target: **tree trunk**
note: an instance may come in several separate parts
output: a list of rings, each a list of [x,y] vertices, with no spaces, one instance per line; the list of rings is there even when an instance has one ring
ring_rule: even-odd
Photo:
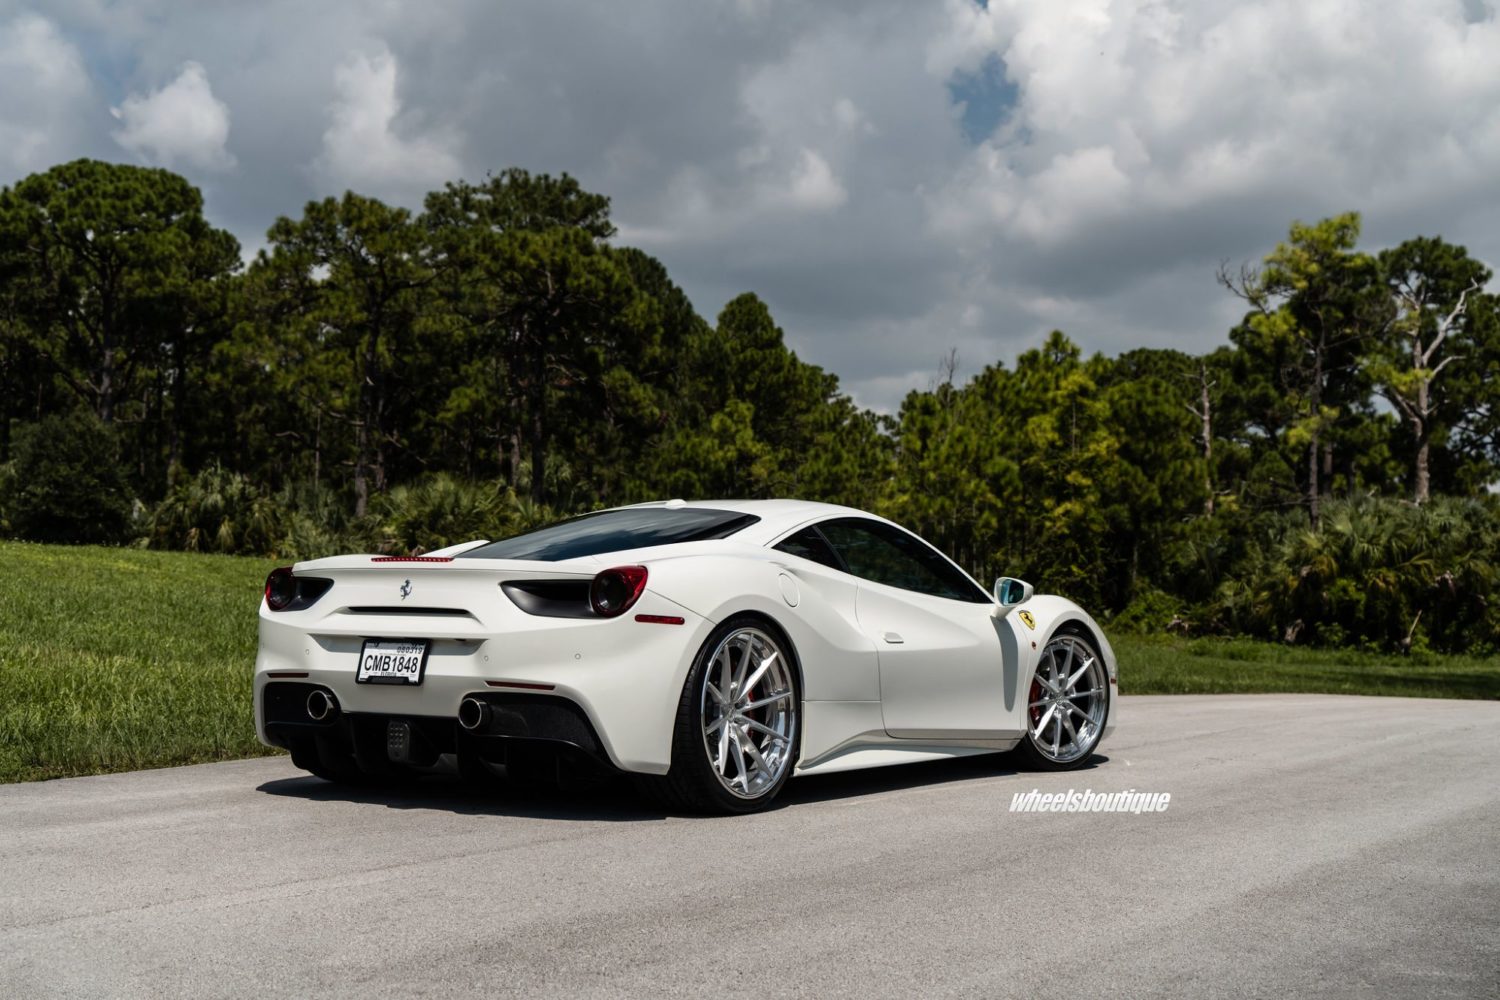
[[[1428,501],[1430,492],[1429,443],[1426,420],[1429,402],[1429,391],[1427,382],[1424,378],[1418,384],[1416,415],[1413,419],[1413,428],[1416,446],[1414,474],[1414,500],[1418,505]]]
[[[0,353],[0,464],[10,461],[10,427],[13,405],[18,395],[11,392],[11,370],[14,365],[13,356],[8,352]]]
[[[371,451],[371,422],[373,407],[373,393],[372,378],[376,362],[375,340],[373,335],[366,336],[359,379],[358,417],[356,427],[354,480],[355,498],[355,517],[363,517],[368,510],[369,488],[369,471]]]
[[[172,403],[168,431],[168,457],[166,465],[165,488],[170,489],[176,468],[184,462],[183,421],[187,403],[187,366],[184,360],[185,346],[181,343],[186,333],[179,331],[177,343],[173,347],[175,380],[172,389]]]
[[[106,345],[101,362],[97,394],[97,413],[101,422],[107,425],[112,423],[114,417],[113,410],[114,396],[112,351]]]
[[[1212,433],[1210,388],[1205,365],[1200,365],[1201,412],[1203,457],[1205,464],[1205,485],[1206,495],[1204,511],[1207,516],[1213,516],[1215,509],[1215,500],[1212,463]]]
[[[356,421],[356,451],[353,477],[355,498],[354,514],[356,518],[363,517],[367,510],[369,493],[367,479],[368,432],[366,422],[362,419]]]
[[[513,491],[519,489],[519,477],[522,466],[522,451],[523,429],[518,425],[513,428],[508,438],[509,458],[509,483]]]
[[[544,416],[546,359],[542,344],[536,344],[531,362],[531,426],[530,430],[531,476],[530,492],[533,503],[540,505],[545,501],[544,479],[545,467],[545,420]]]
[[[1320,525],[1320,485],[1319,474],[1320,470],[1321,430],[1320,426],[1321,410],[1321,395],[1322,361],[1321,350],[1315,356],[1314,375],[1310,397],[1312,421],[1307,463],[1308,471],[1307,502],[1311,525],[1315,531]]]

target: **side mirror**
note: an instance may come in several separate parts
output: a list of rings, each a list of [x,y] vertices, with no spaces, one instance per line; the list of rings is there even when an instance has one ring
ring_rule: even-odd
[[[994,585],[993,596],[997,603],[1003,607],[1009,608],[1024,604],[1034,596],[1034,587],[1029,583],[1018,579],[1007,577],[1002,577],[997,579]]]

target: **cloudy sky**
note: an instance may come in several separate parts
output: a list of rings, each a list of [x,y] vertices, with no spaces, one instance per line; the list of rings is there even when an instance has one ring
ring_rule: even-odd
[[[204,188],[210,215],[254,251],[274,217],[348,188],[413,206],[443,181],[513,166],[572,174],[612,199],[621,240],[655,253],[708,317],[740,290],[764,296],[799,354],[838,373],[859,402],[886,409],[935,378],[941,356],[956,348],[962,374],[1015,355],[1059,327],[1093,351],[1148,345],[1203,349],[1223,341],[1237,305],[1213,283],[1217,263],[1258,258],[1298,219],[1360,209],[1369,247],[1437,233],[1500,265],[1500,24],[1496,0],[1121,0],[866,0],[733,0],[321,2],[182,0],[0,2],[0,184],[79,155],[171,167]]]

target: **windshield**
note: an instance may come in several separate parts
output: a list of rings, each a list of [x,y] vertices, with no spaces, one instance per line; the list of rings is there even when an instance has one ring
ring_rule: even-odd
[[[755,515],[717,509],[680,507],[676,508],[650,507],[604,511],[585,515],[518,536],[487,544],[462,554],[459,558],[478,558],[557,561],[659,545],[725,538],[758,521]]]

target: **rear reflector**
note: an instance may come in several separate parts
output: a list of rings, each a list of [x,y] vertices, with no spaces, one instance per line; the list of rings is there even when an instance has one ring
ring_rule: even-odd
[[[635,621],[643,623],[650,623],[672,625],[683,625],[685,621],[684,617],[644,614],[639,614],[635,616]]]
[[[274,671],[266,673],[268,678],[277,679],[300,678],[305,678],[309,676],[308,672],[288,671]]]
[[[555,685],[551,684],[486,680],[486,684],[491,687],[500,687],[531,690],[548,691],[555,689]]]
[[[452,556],[378,556],[372,558],[372,562],[377,563],[407,562],[426,563],[446,563],[454,561]]]

